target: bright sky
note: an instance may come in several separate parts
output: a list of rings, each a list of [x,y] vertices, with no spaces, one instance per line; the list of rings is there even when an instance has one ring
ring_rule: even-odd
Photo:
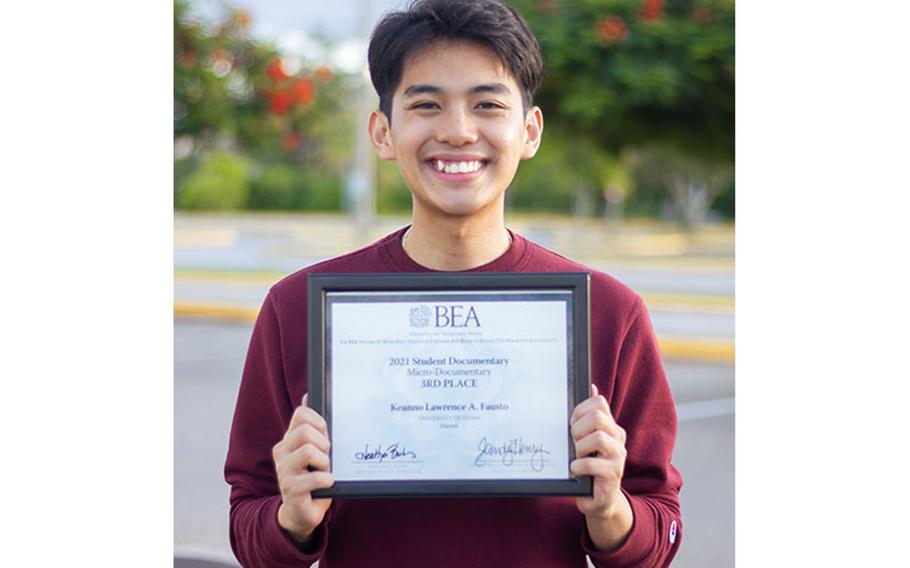
[[[327,2],[309,0],[191,0],[192,13],[205,20],[216,20],[225,12],[224,5],[245,9],[252,15],[252,32],[254,36],[268,41],[289,55],[295,55],[320,63],[326,63],[350,72],[364,67],[366,58],[366,41],[362,30],[366,24],[367,34],[383,14],[406,5],[408,0],[332,0]],[[331,39],[336,48],[330,53],[325,53],[321,46],[313,40],[313,36],[322,36]],[[368,23],[364,23],[365,15],[369,16]]]

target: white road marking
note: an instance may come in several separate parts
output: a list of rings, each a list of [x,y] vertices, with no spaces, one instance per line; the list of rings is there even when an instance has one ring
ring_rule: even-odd
[[[677,410],[678,418],[680,422],[735,414],[734,413],[735,406],[733,397],[716,399],[685,403],[677,405]]]

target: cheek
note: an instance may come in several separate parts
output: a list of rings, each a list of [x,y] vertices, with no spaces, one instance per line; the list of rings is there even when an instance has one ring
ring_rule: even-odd
[[[399,156],[399,158],[408,158],[417,157],[414,153],[420,150],[422,146],[434,138],[432,125],[425,121],[410,121],[402,120],[398,127],[398,131],[393,133],[393,138],[395,146],[402,152],[407,152],[411,154],[410,156]]]
[[[525,135],[524,122],[518,115],[511,115],[507,117],[503,117],[496,123],[492,125],[489,134],[502,144],[512,145],[519,144],[523,141]]]
[[[492,143],[504,158],[511,159],[520,157],[522,153],[524,144],[524,130],[512,128],[500,130],[490,139]]]

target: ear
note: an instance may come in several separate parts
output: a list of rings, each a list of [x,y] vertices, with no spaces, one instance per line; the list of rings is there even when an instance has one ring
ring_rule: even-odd
[[[537,105],[528,110],[525,118],[524,131],[524,144],[521,159],[529,159],[535,156],[540,145],[543,131],[543,118],[541,109]]]
[[[396,158],[391,139],[390,125],[386,116],[383,112],[376,110],[371,112],[369,119],[369,129],[370,139],[377,154],[382,160],[395,160]]]

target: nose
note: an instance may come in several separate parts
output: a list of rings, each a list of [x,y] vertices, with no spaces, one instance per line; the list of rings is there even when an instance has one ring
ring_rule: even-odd
[[[443,116],[436,137],[437,141],[443,143],[456,147],[477,142],[478,136],[476,127],[470,113],[460,108],[450,108]]]

